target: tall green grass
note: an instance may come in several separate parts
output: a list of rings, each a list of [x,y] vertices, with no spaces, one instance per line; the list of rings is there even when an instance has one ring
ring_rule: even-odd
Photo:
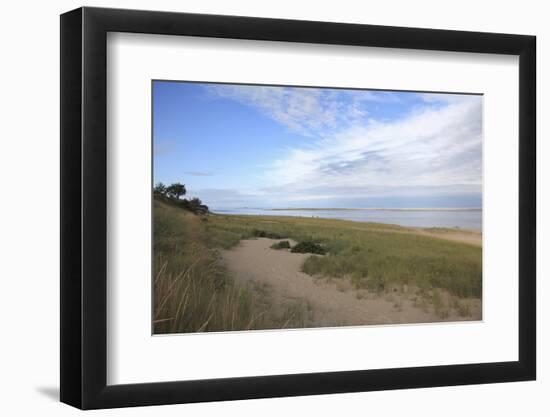
[[[273,311],[266,289],[258,289],[251,285],[237,285],[229,275],[222,263],[218,252],[214,247],[217,241],[215,236],[208,234],[202,217],[197,216],[186,210],[155,201],[154,206],[154,265],[153,288],[154,295],[153,318],[153,330],[154,334],[262,329],[292,327],[302,327],[303,318],[297,306],[289,305],[282,311]]]
[[[327,252],[326,256],[311,256],[304,262],[303,271],[311,275],[318,275],[330,277],[349,277],[357,288],[362,288],[378,291],[386,291],[399,286],[415,287],[421,290],[442,289],[453,295],[463,298],[469,297],[480,298],[482,286],[482,252],[480,247],[411,233],[407,229],[396,226],[327,219],[286,217],[278,216],[228,216],[214,215],[209,217],[207,226],[210,245],[226,248],[232,247],[241,239],[254,237],[259,229],[265,233],[294,239],[299,242],[308,241],[320,243]]]

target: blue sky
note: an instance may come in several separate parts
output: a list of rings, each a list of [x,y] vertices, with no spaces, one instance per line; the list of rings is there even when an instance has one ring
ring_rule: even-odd
[[[189,196],[199,197],[212,208],[266,207],[481,207],[482,161],[482,96],[400,92],[196,83],[155,81],[153,85],[153,123],[154,181],[166,183],[181,182],[186,184]]]

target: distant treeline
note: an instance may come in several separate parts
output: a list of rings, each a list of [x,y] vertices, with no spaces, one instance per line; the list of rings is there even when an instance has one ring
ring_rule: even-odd
[[[208,206],[202,203],[200,199],[195,197],[190,199],[180,198],[185,195],[187,191],[185,185],[180,183],[174,183],[167,186],[161,182],[160,182],[155,185],[153,190],[155,198],[170,202],[180,207],[191,211],[197,214],[207,214],[209,210]]]

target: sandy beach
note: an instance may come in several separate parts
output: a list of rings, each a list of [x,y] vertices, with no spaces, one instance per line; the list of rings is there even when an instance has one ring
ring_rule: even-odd
[[[416,228],[416,233],[432,237],[469,244],[481,247],[482,245],[482,233],[476,230],[458,229],[447,229],[425,228]]]

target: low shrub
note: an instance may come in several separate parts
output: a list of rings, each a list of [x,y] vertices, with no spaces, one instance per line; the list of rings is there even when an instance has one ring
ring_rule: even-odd
[[[286,241],[282,241],[275,243],[272,245],[271,246],[272,249],[278,249],[276,250],[283,249],[290,249],[290,244],[288,240],[284,240]]]
[[[320,245],[310,241],[304,241],[295,245],[291,250],[291,252],[296,253],[308,253],[324,255],[327,251]]]
[[[252,236],[257,237],[263,237],[273,239],[280,239],[284,237],[276,233],[264,231],[265,230],[253,229],[252,232]]]

